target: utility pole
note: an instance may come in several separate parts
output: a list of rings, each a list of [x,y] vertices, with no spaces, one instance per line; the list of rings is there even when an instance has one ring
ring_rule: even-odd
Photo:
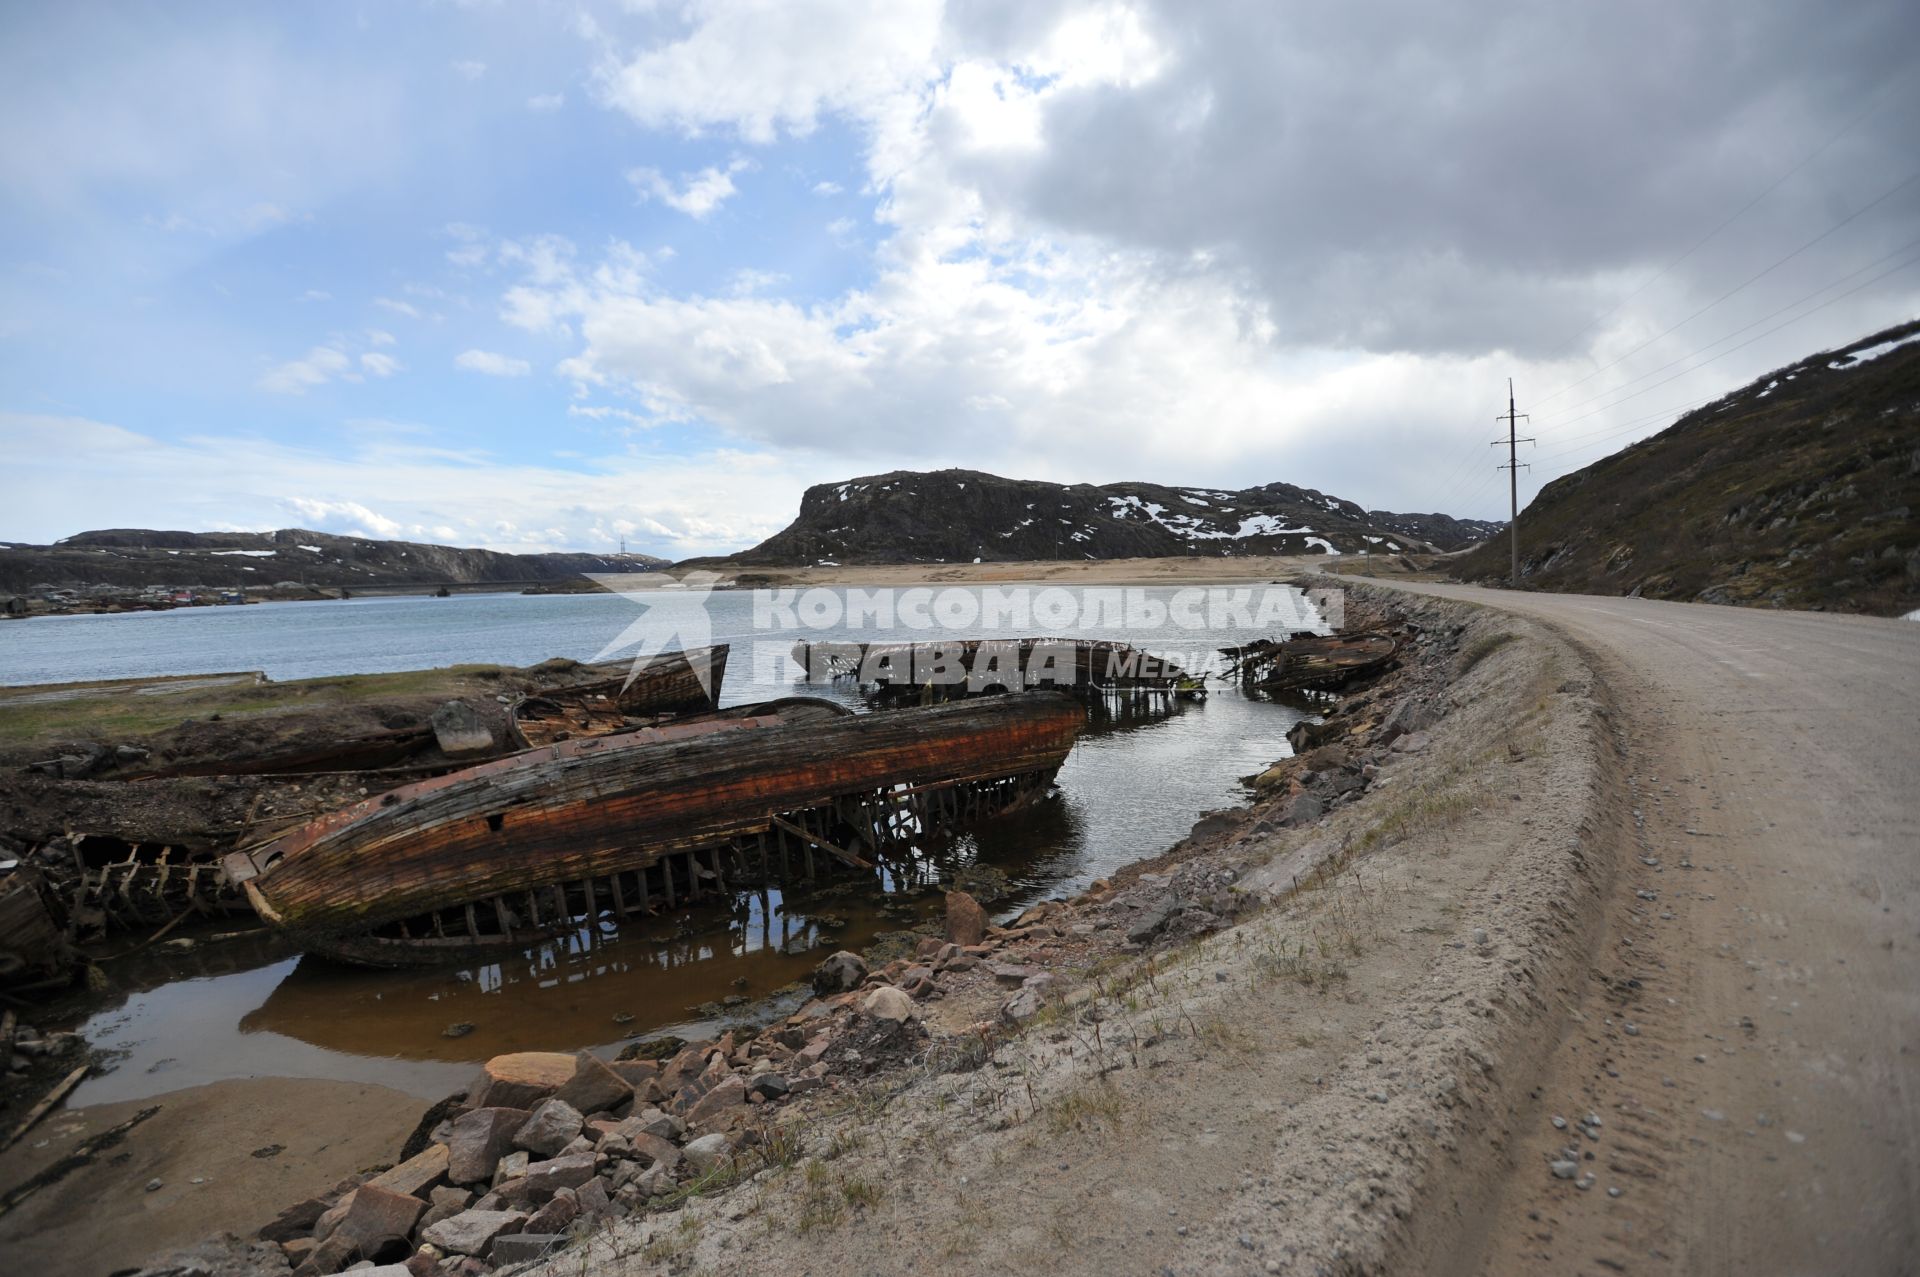
[[[1517,443],[1523,441],[1533,443],[1534,438],[1517,439],[1515,433],[1517,420],[1530,418],[1530,414],[1517,414],[1511,377],[1509,383],[1509,413],[1495,418],[1496,422],[1505,421],[1509,427],[1508,439],[1494,441],[1492,446],[1499,446],[1503,441],[1509,448],[1509,463],[1496,469],[1508,469],[1510,477],[1510,520],[1511,554],[1510,583],[1512,588],[1519,589],[1520,581],[1519,550],[1517,526],[1517,470],[1523,467],[1517,461]]]

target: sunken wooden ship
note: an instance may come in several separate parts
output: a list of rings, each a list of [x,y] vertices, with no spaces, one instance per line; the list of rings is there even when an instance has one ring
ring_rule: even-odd
[[[1274,692],[1334,690],[1359,679],[1378,674],[1390,667],[1401,650],[1400,640],[1391,634],[1371,633],[1325,635],[1297,633],[1283,640],[1262,639],[1250,644],[1219,649],[1230,662],[1230,672],[1247,685]]]
[[[844,717],[799,705],[602,736],[576,737],[390,791],[325,816],[223,862],[259,917],[309,951],[359,963],[397,967],[441,960],[492,947],[536,942],[608,918],[619,920],[748,884],[812,876],[819,858],[872,869],[869,856],[908,846],[929,830],[1007,811],[1046,796],[1085,719],[1083,708],[1069,697],[1040,693]]]

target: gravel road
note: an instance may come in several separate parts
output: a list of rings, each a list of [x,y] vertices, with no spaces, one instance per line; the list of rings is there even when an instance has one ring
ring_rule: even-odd
[[[1480,1250],[1456,1257],[1458,1272],[1601,1271],[1715,1273],[1913,1273],[1920,1259],[1920,624],[1894,620],[1399,583],[1398,588],[1520,612],[1554,627],[1586,651],[1612,689],[1626,739],[1636,845],[1615,882],[1585,997],[1571,1009],[1532,1118],[1512,1147],[1511,1170],[1488,1208]],[[1612,1171],[1621,1193],[1572,1192],[1545,1167],[1577,1145],[1582,1166]]]

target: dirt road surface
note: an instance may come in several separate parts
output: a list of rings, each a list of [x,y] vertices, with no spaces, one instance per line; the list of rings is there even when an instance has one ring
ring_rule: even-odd
[[[1584,1003],[1569,1018],[1508,1174],[1489,1202],[1478,1251],[1459,1255],[1455,1271],[1502,1273],[1583,1271],[1910,1274],[1920,1265],[1920,626],[1909,622],[1598,597],[1525,594],[1412,583],[1398,588],[1502,608],[1544,621],[1582,647],[1610,686],[1625,725],[1637,847],[1616,878]],[[1644,1182],[1615,1201],[1566,1194],[1539,1167],[1565,1145],[1589,1113],[1603,1118],[1613,1170]]]

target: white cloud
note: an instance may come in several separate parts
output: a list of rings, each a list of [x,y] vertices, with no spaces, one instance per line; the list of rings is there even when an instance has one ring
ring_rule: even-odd
[[[351,501],[334,501],[295,496],[281,498],[281,504],[305,521],[304,525],[318,531],[331,531],[345,535],[357,535],[375,539],[399,537],[405,529],[402,523],[379,514],[360,503]]]
[[[314,346],[305,356],[275,366],[260,378],[257,384],[260,388],[274,393],[299,394],[336,378],[351,377],[352,360],[345,352],[330,346]]]
[[[379,329],[367,329],[366,336],[368,343],[373,346],[379,347],[395,345],[396,338],[389,332]]]
[[[454,71],[463,78],[471,82],[476,82],[486,75],[488,68],[488,64],[482,60],[467,59],[454,61],[451,65]]]
[[[475,349],[469,349],[456,356],[454,364],[462,370],[500,377],[516,377],[528,375],[532,369],[528,361],[502,354]]]
[[[613,406],[572,404],[567,409],[568,415],[598,421],[619,420],[644,429],[650,429],[662,424],[660,420],[648,417],[632,410]]]
[[[398,360],[389,355],[378,352],[365,352],[359,356],[361,368],[369,375],[382,378],[389,377],[402,370],[403,366]]]
[[[303,302],[323,302],[332,300],[332,294],[324,290],[314,289],[308,289],[297,299]]]
[[[18,499],[9,508],[10,531],[17,539],[47,542],[91,526],[273,527],[296,523],[331,531],[521,551],[610,548],[603,531],[627,524],[636,550],[677,558],[725,551],[766,538],[788,522],[803,486],[834,477],[832,464],[777,457],[758,450],[719,449],[693,456],[618,455],[574,469],[536,464],[512,465],[381,441],[345,457],[238,435],[165,442],[92,420],[0,413],[0,453],[24,460],[14,468]]]
[[[942,6],[937,0],[785,0],[772,6],[746,0],[695,0],[686,8],[693,29],[683,38],[624,59],[609,56],[597,70],[595,85],[602,100],[649,126],[674,126],[691,133],[726,125],[753,143],[769,143],[783,130],[798,136],[812,132],[824,112],[843,111],[863,118],[935,75]]]
[[[710,166],[695,174],[681,174],[681,184],[677,187],[657,169],[644,167],[631,170],[626,176],[642,199],[655,199],[696,219],[703,219],[738,192],[731,175],[751,167],[750,161],[737,157],[723,169]]]
[[[555,92],[533,95],[526,100],[527,109],[536,113],[551,113],[559,110],[564,106],[565,98],[564,93]]]
[[[829,180],[823,180],[815,184],[811,189],[812,194],[822,197],[828,197],[842,193],[843,187],[839,184]]]
[[[409,302],[383,296],[374,298],[373,305],[392,313],[415,319],[421,318],[421,312]]]

